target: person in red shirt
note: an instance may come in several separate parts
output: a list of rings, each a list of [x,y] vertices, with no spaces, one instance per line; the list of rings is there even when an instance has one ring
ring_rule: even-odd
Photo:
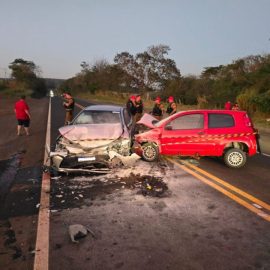
[[[224,106],[224,109],[227,110],[231,110],[232,109],[232,105],[230,101],[227,101]]]
[[[17,134],[18,136],[21,135],[21,129],[23,125],[26,134],[27,136],[31,135],[29,134],[30,118],[29,107],[25,101],[25,95],[21,96],[20,100],[16,102],[14,107],[14,111],[16,115],[16,118],[18,122],[17,129]]]

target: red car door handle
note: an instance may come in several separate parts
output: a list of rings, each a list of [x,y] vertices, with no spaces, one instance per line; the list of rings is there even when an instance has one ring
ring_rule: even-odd
[[[198,132],[198,135],[201,135],[206,134],[202,131]]]

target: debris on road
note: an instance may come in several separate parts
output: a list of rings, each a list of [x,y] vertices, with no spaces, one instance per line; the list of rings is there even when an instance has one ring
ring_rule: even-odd
[[[53,180],[57,180],[61,178],[61,176],[55,176],[50,178]]]
[[[183,165],[185,165],[185,163],[189,163],[193,165],[198,166],[200,165],[198,158],[187,158],[179,157],[180,163]]]
[[[158,178],[150,176],[145,176],[141,184],[141,191],[144,196],[148,196],[147,195],[155,197],[160,197],[164,195],[164,194],[168,189],[168,187],[166,183],[160,178]]]
[[[78,240],[87,236],[88,232],[95,238],[95,235],[92,230],[91,230],[80,224],[72,224],[74,225],[70,225],[68,229],[70,237],[72,242],[76,243],[80,243],[79,242]]]
[[[134,167],[123,167],[114,169],[110,175],[82,175],[72,176],[72,177],[63,175],[62,178],[57,181],[53,181],[53,185],[51,187],[51,195],[50,208],[60,211],[65,209],[80,208],[85,205],[89,206],[96,203],[94,201],[101,199],[101,200],[112,199],[112,196],[120,196],[120,194],[133,191],[134,196],[139,194],[148,197],[166,197],[170,195],[170,192],[166,182],[163,177],[170,172],[170,167],[167,166],[167,162],[163,160],[162,161],[151,164],[150,171],[147,166],[148,164],[139,160],[137,161],[144,168],[148,168],[147,170],[141,170],[140,173],[134,173]],[[163,170],[165,165],[168,170]],[[145,185],[147,181],[149,185]],[[59,196],[60,194],[64,197]]]
[[[123,165],[127,167],[131,167],[134,166],[138,159],[139,160],[140,158],[141,157],[134,153],[132,155],[128,156],[123,156],[114,151],[110,151],[109,154],[111,162],[113,165],[113,167],[117,167]],[[116,166],[116,162],[118,162],[117,164]]]

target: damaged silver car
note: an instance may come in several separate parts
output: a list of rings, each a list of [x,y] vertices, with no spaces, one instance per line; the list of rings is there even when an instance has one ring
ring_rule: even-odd
[[[110,171],[111,168],[117,165],[120,161],[119,156],[130,156],[132,119],[126,108],[118,106],[106,105],[93,105],[87,107],[79,113],[70,125],[64,126],[59,129],[60,136],[58,137],[55,148],[55,151],[50,153],[52,164],[52,168],[57,171],[66,173],[75,172],[105,173]]]

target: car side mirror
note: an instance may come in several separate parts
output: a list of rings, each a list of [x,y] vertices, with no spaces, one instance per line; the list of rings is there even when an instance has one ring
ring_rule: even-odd
[[[173,129],[171,125],[167,125],[166,127],[165,125],[165,130],[172,130]]]

